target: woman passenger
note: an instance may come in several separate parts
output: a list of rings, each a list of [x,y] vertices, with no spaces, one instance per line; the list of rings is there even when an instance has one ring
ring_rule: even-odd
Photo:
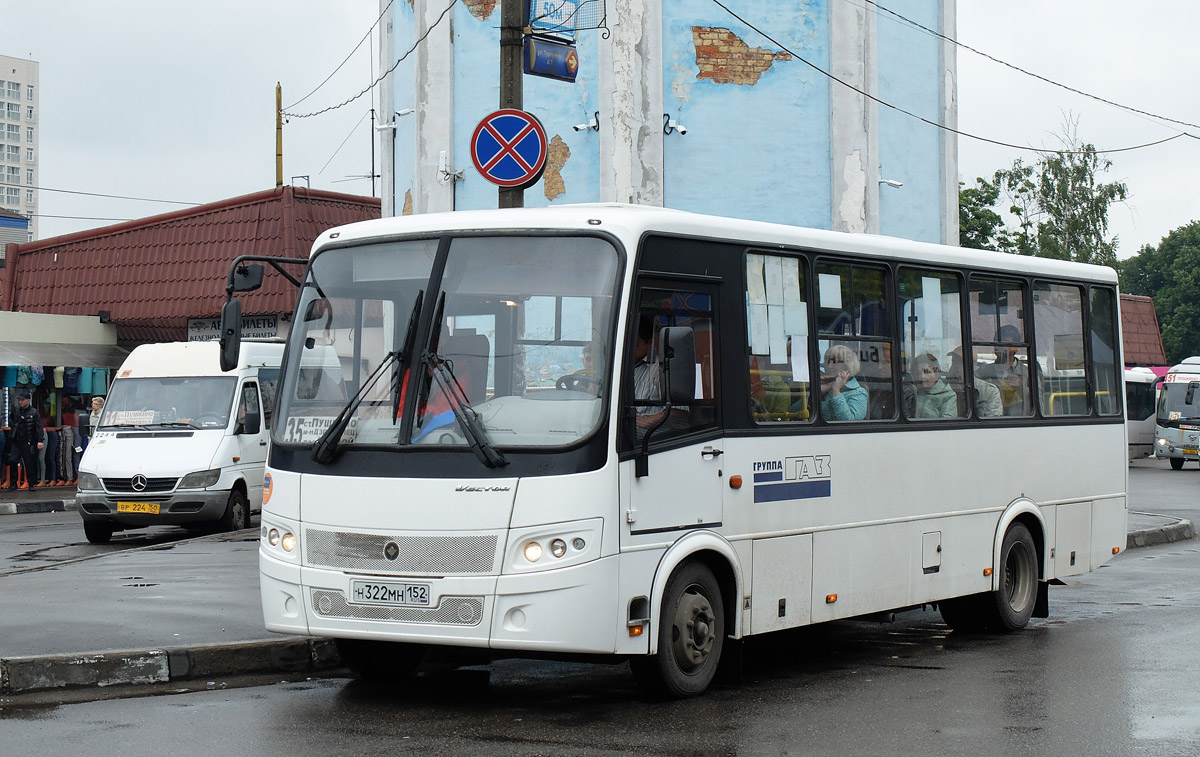
[[[912,369],[915,392],[914,418],[958,418],[958,398],[954,390],[940,378],[940,366],[936,357],[929,352],[914,358]]]
[[[820,404],[821,413],[826,420],[839,421],[863,420],[866,416],[868,405],[868,391],[855,378],[861,367],[860,359],[855,351],[845,345],[830,346],[824,356],[824,367],[821,383],[822,398]]]

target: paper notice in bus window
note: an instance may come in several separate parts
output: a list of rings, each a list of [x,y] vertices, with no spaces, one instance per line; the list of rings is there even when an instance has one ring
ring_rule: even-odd
[[[802,306],[803,302],[800,290],[799,269],[799,261],[794,258],[782,258],[783,302],[784,306]]]
[[[768,331],[770,363],[779,365],[787,363],[787,342],[784,324],[784,309],[782,305],[768,305]]]
[[[764,272],[766,288],[766,303],[771,306],[780,306],[784,304],[784,284],[782,264],[782,259],[777,256],[764,256]]]
[[[790,357],[794,382],[807,382],[809,378],[809,364],[808,357],[807,336],[800,334],[792,334],[791,339],[791,352]]]
[[[750,304],[766,304],[767,301],[763,270],[764,256],[760,254],[747,254],[747,286],[748,300]]]
[[[807,309],[802,305],[785,305],[783,308],[784,328],[786,333],[805,335],[807,334]]]
[[[822,309],[842,309],[841,292],[841,280],[839,275],[822,273],[818,275],[819,304]]]
[[[943,335],[942,326],[942,300],[940,280],[933,277],[922,277],[922,294],[924,337],[928,339],[941,339]]]
[[[154,422],[155,411],[151,410],[140,410],[136,411],[113,411],[107,414],[104,418],[104,425],[140,425],[149,424]]]
[[[755,355],[765,355],[769,353],[768,324],[767,304],[749,304],[751,353]]]

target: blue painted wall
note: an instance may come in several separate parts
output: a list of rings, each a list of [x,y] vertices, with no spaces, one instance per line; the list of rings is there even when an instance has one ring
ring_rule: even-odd
[[[878,120],[881,178],[903,181],[903,188],[880,187],[880,233],[920,241],[941,242],[942,181],[940,164],[941,130],[890,108],[880,107]],[[938,45],[939,40],[931,34],[905,23],[886,13],[878,12],[877,19],[878,94],[880,99],[938,123],[941,104]],[[939,0],[889,0],[887,8],[932,30],[939,29]]]
[[[665,205],[700,212],[829,229],[831,220],[829,80],[796,58],[800,56],[828,71],[830,55],[828,1],[822,0],[792,4],[784,13],[778,0],[745,0],[735,10],[794,53],[792,61],[774,61],[754,84],[717,83],[699,79],[692,26],[727,28],[751,48],[783,51],[708,0],[685,0],[663,4],[664,110],[688,128],[687,135],[671,134],[665,138]]]

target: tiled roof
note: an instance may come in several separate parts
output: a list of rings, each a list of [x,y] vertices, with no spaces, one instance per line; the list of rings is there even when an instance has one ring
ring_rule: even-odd
[[[25,220],[29,220],[28,217],[14,211],[1,207],[0,208],[0,217],[18,219]]]
[[[1163,366],[1168,364],[1161,338],[1161,332],[1152,297],[1121,294],[1120,300],[1124,355],[1124,365],[1129,366]]]
[[[284,187],[112,226],[8,247],[7,267],[0,269],[0,306],[7,310],[92,316],[108,310],[122,344],[186,339],[186,319],[218,316],[224,302],[229,263],[238,256],[248,254],[306,258],[315,239],[323,231],[334,226],[380,217],[380,200],[298,187]],[[290,312],[295,303],[296,289],[269,267],[260,291],[240,295],[245,315]]]

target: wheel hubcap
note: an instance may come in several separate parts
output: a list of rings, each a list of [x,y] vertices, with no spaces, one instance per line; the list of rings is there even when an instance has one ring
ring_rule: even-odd
[[[1030,578],[1033,574],[1033,568],[1029,555],[1017,544],[1007,554],[1005,576],[1005,593],[1008,599],[1009,605],[1014,611],[1021,611],[1026,607],[1032,597],[1032,582]]]
[[[694,587],[684,593],[677,606],[673,626],[673,651],[681,669],[690,672],[703,665],[707,660],[714,646],[716,621],[711,605],[705,596]]]

